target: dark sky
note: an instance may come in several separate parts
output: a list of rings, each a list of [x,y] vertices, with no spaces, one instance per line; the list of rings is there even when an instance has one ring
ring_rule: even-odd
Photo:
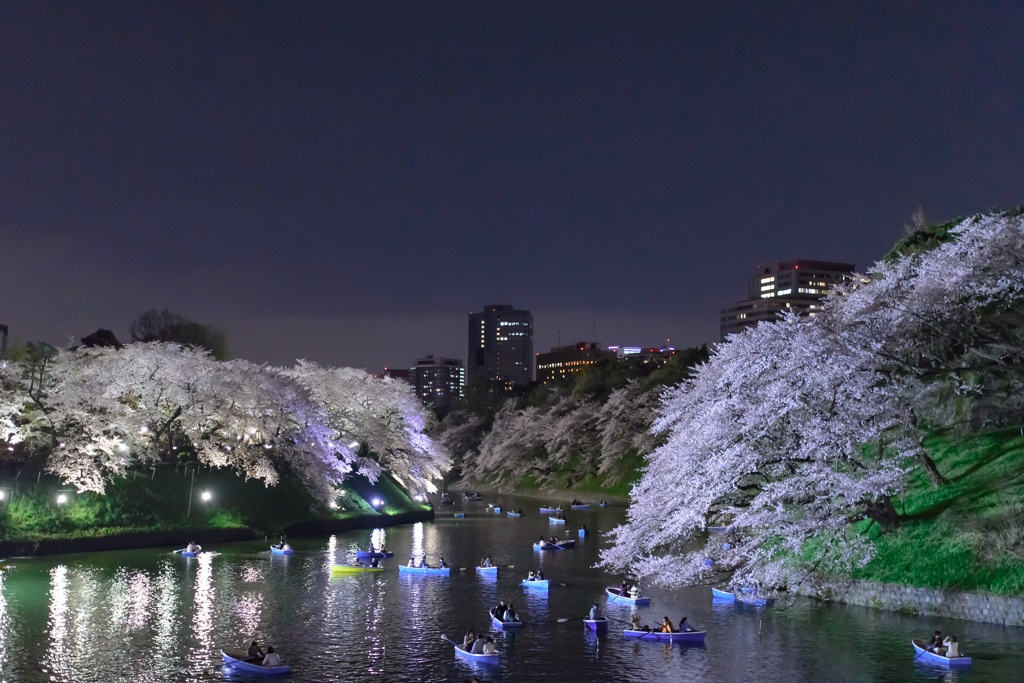
[[[534,311],[537,350],[595,336],[604,343],[689,345],[718,339],[718,308],[743,296],[754,265],[793,258],[850,261],[864,269],[892,245],[918,205],[933,221],[1024,201],[1024,2],[535,2],[132,2],[0,3],[0,317],[15,338],[60,344],[105,326],[125,339],[130,321],[146,308],[168,308],[227,330],[235,356],[284,364],[298,357],[358,367],[406,366],[428,352],[465,358],[467,313],[492,303],[510,303]]]

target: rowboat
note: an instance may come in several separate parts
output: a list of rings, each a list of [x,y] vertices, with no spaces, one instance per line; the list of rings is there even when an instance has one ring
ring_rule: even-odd
[[[588,531],[585,529],[583,529],[582,528],[578,530],[578,536],[582,538],[588,535]]]
[[[495,506],[492,510],[496,513],[500,513],[502,510],[503,509],[499,506]]]
[[[669,633],[664,633],[653,631],[640,631],[627,629],[623,632],[625,638],[645,638],[651,640],[656,640],[672,642],[705,642],[706,631],[677,632]]]
[[[428,574],[450,576],[450,568],[446,567],[442,568],[438,567],[410,567],[403,565],[399,565],[399,573],[420,574]]]
[[[565,524],[567,520],[563,518],[549,517],[549,522],[553,524]]]
[[[730,601],[735,601],[735,597],[734,593],[723,591],[712,587],[713,599],[725,600]]]
[[[510,517],[519,517],[522,515],[519,513],[510,511],[505,514]]]
[[[356,555],[358,559],[370,559],[375,558],[379,559],[384,558],[390,558],[394,556],[394,552],[364,551],[357,551]]]
[[[607,505],[607,504],[603,502],[598,505],[603,508],[608,506]]]
[[[550,580],[544,579],[546,580],[523,580],[520,584],[526,588],[541,590],[548,590],[549,588]]]
[[[464,497],[465,500],[470,501],[482,501],[482,495],[474,494],[466,494]]]
[[[556,544],[552,544],[547,542],[543,544],[537,543],[533,544],[534,550],[555,550],[574,549],[575,540],[568,540]]]
[[[539,510],[542,513],[555,513],[562,512],[562,507],[540,507]]]
[[[197,553],[202,550],[201,546],[195,544],[195,552],[189,552],[187,546],[183,549],[178,551],[174,551],[175,553],[179,553],[184,557],[195,557]]]
[[[463,518],[465,517],[465,513],[463,512],[457,512],[452,515],[456,518]]]
[[[197,553],[186,551],[188,550],[182,550],[180,554],[184,557],[195,557]]]
[[[611,598],[623,601],[635,605],[650,605],[650,598],[640,597],[634,599],[628,596],[620,596],[620,588],[611,587],[607,587],[606,591]]]
[[[489,612],[492,622],[498,630],[503,630],[513,628],[521,628],[523,624],[522,620],[516,621],[504,621],[496,617],[494,613],[494,608],[490,608]]]
[[[573,509],[589,509],[590,505],[588,504],[574,504],[570,506]]]
[[[927,650],[927,641],[923,639],[912,639],[912,644],[917,655],[917,660],[949,667],[965,667],[971,665],[971,658],[963,655],[953,658],[941,655]]]
[[[277,555],[289,555],[293,554],[293,550],[291,548],[285,549],[271,546],[270,553]]]
[[[493,566],[489,567],[477,566],[476,569],[477,573],[489,577],[497,577],[498,573],[498,566]]]
[[[332,574],[345,574],[368,573],[376,573],[385,571],[383,567],[369,567],[358,565],[351,565],[331,564],[331,568]]]
[[[244,661],[247,657],[246,652],[239,650],[226,650],[222,649],[221,651],[226,665],[234,669],[266,675],[282,675],[291,672],[291,666],[282,664],[274,667],[265,667],[258,663]]]
[[[601,617],[595,620],[583,619],[583,621],[587,628],[596,632],[603,632],[607,630],[608,621],[606,617]]]
[[[499,663],[499,657],[498,653],[490,654],[474,654],[464,649],[461,645],[455,644],[455,654],[463,659],[480,664],[495,665]]]

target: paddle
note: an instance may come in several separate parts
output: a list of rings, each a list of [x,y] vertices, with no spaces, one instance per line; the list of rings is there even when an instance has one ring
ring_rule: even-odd
[[[585,619],[589,617],[583,616],[580,617],[564,618],[557,619],[557,623],[564,623],[569,621]]]
[[[184,548],[182,549],[175,550],[174,549],[173,554],[181,553],[184,552],[185,549]]]

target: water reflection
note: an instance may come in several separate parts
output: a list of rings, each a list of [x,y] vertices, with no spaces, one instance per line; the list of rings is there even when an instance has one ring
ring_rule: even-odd
[[[193,631],[196,638],[204,649],[209,649],[212,644],[210,637],[213,626],[213,603],[215,592],[212,579],[212,573],[213,553],[201,553],[196,558],[198,565],[195,583],[195,607],[193,615]]]
[[[44,670],[49,671],[51,675],[59,679],[67,679],[71,676],[70,655],[66,643],[68,634],[67,619],[69,594],[68,589],[68,567],[61,565],[50,570],[49,646],[44,663]]]

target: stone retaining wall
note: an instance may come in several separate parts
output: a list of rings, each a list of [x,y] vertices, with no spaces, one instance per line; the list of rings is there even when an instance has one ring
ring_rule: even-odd
[[[961,592],[950,590],[914,587],[898,584],[891,584],[831,578],[820,581],[817,586],[799,589],[796,593],[820,599],[847,604],[891,610],[911,614],[931,615],[1013,626],[1024,626],[1024,598],[998,596],[980,593]]]

